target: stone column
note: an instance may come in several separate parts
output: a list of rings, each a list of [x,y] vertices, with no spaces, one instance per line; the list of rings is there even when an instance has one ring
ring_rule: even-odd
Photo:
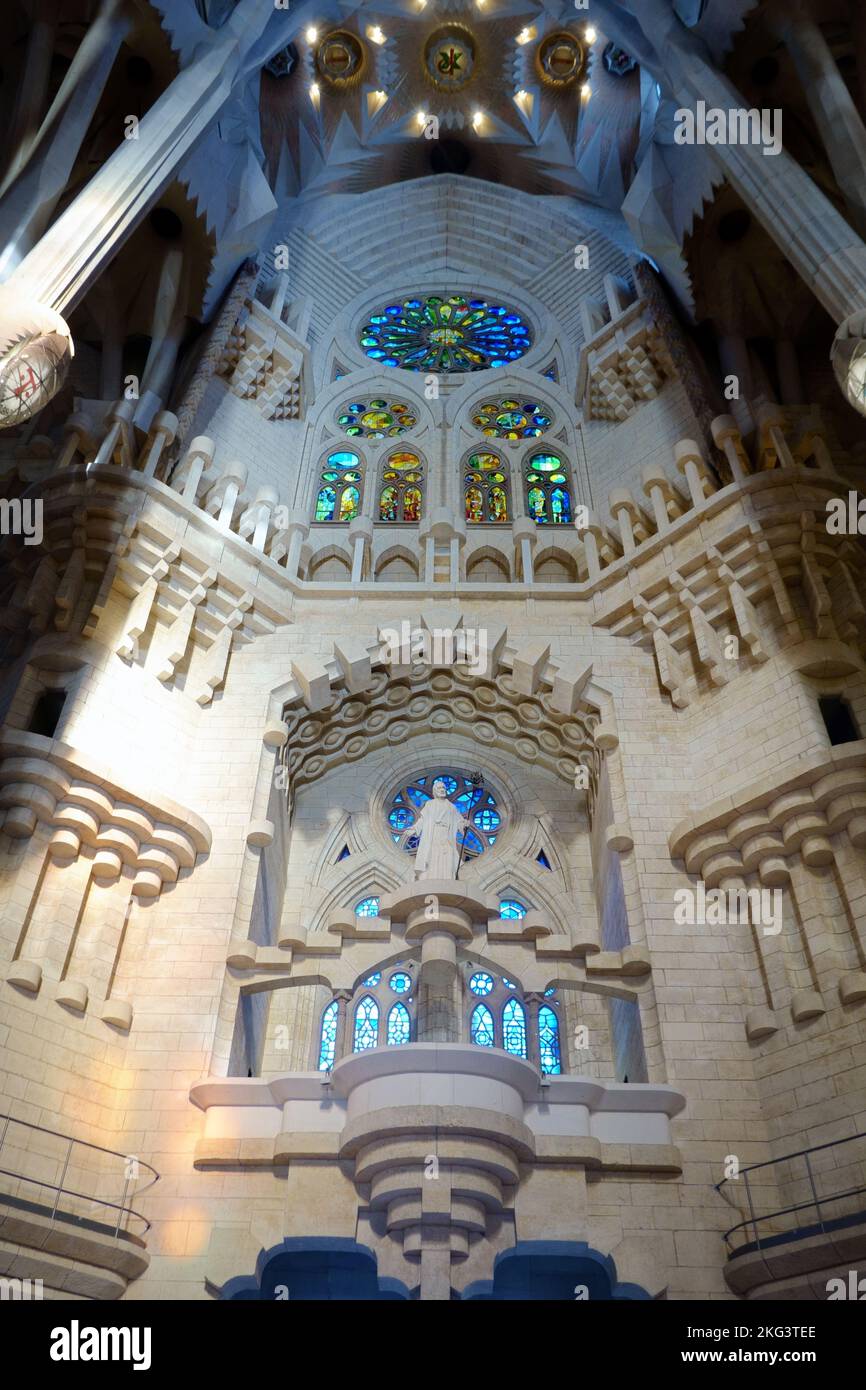
[[[539,1013],[544,1001],[544,993],[530,992],[525,995],[524,1002],[527,1015],[527,1060],[540,1071],[541,1065],[539,1027]],[[562,1054],[564,1047],[564,1038],[560,1036],[560,1049]]]
[[[800,166],[784,149],[774,155],[765,155],[761,144],[732,143],[706,146],[744,202],[837,324],[843,325],[853,315],[866,312],[866,244]],[[614,0],[595,0],[599,21],[608,33],[649,68],[680,105],[694,111],[699,101],[709,108],[748,110],[749,105],[731,81],[716,67],[704,42],[681,22],[668,0],[641,0],[638,15],[629,14]]]
[[[20,152],[0,188],[2,207],[0,214],[0,240],[4,246],[0,258],[0,274],[14,270],[22,255],[29,251],[47,226],[69,177],[122,43],[132,29],[133,19],[123,0],[106,0],[99,15],[86,33],[39,132]],[[75,241],[73,225],[66,235]]]
[[[152,206],[192,148],[222,110],[234,90],[285,41],[285,13],[254,0],[240,0],[226,23],[201,43],[192,62],[180,72],[140,122],[137,139],[125,139],[21,263],[7,284],[17,293],[61,312],[75,306]]]
[[[861,232],[866,232],[866,130],[848,88],[821,30],[801,0],[784,0],[784,5],[775,5],[767,15],[768,27],[786,44],[801,82],[805,98],[819,132],[835,176],[846,201],[852,220]]]
[[[334,997],[338,1003],[334,1059],[335,1063],[352,1051],[352,1045],[351,1021],[348,1012],[348,1004],[352,997],[352,992],[344,989],[335,990]]]
[[[26,162],[28,153],[39,126],[47,95],[59,8],[55,0],[37,0],[32,18],[32,27],[28,36],[25,63],[17,95],[13,117],[4,138],[9,152],[8,172],[4,180],[4,186]]]

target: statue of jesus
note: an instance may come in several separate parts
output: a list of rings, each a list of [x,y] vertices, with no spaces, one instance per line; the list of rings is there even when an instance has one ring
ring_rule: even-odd
[[[419,841],[414,868],[414,879],[437,879],[456,880],[459,862],[457,836],[459,831],[466,828],[468,823],[453,803],[447,799],[447,788],[440,779],[433,783],[433,797],[424,804],[417,821],[403,833],[403,841],[410,835],[419,834]]]

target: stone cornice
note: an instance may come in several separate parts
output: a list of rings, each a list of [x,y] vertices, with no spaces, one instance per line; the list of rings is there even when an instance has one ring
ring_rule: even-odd
[[[759,870],[765,882],[785,882],[787,876],[777,861],[799,852],[807,864],[819,865],[831,862],[835,854],[828,837],[846,831],[853,844],[859,847],[866,845],[866,740],[857,740],[805,758],[791,775],[781,780],[775,775],[766,776],[720,799],[681,821],[668,839],[672,858],[683,858],[688,872],[698,874],[714,886],[727,877]],[[768,878],[768,862],[774,864]]]
[[[95,851],[93,875],[107,881],[118,876],[124,864],[136,871],[132,893],[146,898],[158,895],[164,883],[175,881],[181,868],[193,868],[198,855],[209,852],[212,834],[205,820],[173,800],[148,788],[132,790],[115,781],[106,765],[70,745],[32,733],[6,728],[0,730],[0,805],[5,809],[2,830],[14,838],[29,838],[40,822],[55,830],[48,850],[54,859],[68,861],[77,858],[83,844]]]

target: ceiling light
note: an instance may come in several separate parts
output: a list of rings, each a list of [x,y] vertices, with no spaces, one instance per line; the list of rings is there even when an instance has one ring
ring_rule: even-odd
[[[416,119],[418,124],[422,126],[426,124],[427,118],[427,114],[423,110],[419,110],[416,114]]]
[[[309,44],[314,44],[318,37],[318,31],[316,27],[311,25],[307,29],[305,35],[306,39]]]
[[[580,91],[581,95],[584,99],[588,99],[591,94],[591,86],[589,82],[583,82],[580,87]]]
[[[535,37],[536,31],[534,26],[526,26],[517,34],[516,39],[517,44],[524,45],[529,42]]]
[[[367,28],[366,33],[370,41],[380,45],[386,43],[386,38],[380,26],[376,25]]]
[[[473,127],[477,130],[484,120],[484,113],[480,110],[476,110],[473,115],[472,120]]]
[[[597,39],[597,31],[592,25],[588,25],[584,31],[584,36],[587,42],[591,44]]]
[[[320,94],[319,85],[315,82],[310,85],[309,92],[311,98],[314,102],[318,101]]]

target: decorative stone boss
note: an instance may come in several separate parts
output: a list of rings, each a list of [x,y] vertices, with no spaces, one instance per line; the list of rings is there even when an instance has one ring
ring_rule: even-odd
[[[437,780],[433,785],[433,796],[423,807],[417,822],[403,833],[401,844],[410,834],[419,834],[419,842],[414,867],[414,879],[456,880],[459,864],[457,834],[468,826],[468,822],[447,798],[447,789],[443,781]]]

